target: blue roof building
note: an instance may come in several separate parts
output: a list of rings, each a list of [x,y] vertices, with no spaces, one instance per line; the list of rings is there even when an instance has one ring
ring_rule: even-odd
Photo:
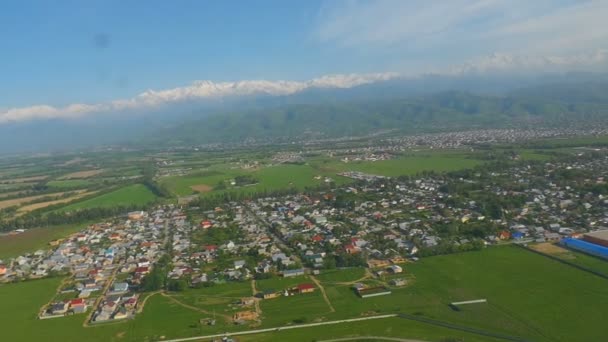
[[[560,243],[566,247],[599,257],[606,259],[608,259],[608,247],[603,247],[605,246],[598,245],[581,240],[572,238],[563,238]]]

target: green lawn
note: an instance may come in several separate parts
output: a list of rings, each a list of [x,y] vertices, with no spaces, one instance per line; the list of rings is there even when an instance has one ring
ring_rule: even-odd
[[[341,171],[359,171],[367,173],[393,177],[404,175],[412,175],[424,171],[434,171],[438,172],[451,171],[475,167],[482,162],[475,159],[465,158],[464,155],[440,154],[433,154],[428,156],[408,156],[395,159],[372,162],[363,161],[346,163],[340,162],[333,163],[328,166]]]
[[[350,268],[346,269],[322,270],[320,274],[316,276],[317,279],[324,283],[347,282],[351,282],[357,280],[365,276],[365,270],[362,268]]]
[[[161,182],[169,188],[174,193],[181,196],[186,195],[193,194],[194,191],[191,186],[204,184],[213,187],[222,181],[227,181],[239,175],[251,175],[257,179],[258,183],[253,185],[238,187],[220,191],[215,191],[212,193],[220,193],[223,191],[231,191],[247,193],[252,193],[267,190],[271,191],[281,189],[292,188],[303,189],[306,187],[314,187],[322,184],[322,180],[313,179],[315,176],[322,175],[330,176],[341,185],[349,181],[341,177],[336,177],[335,173],[323,172],[315,169],[308,165],[280,165],[262,168],[256,171],[234,170],[228,170],[219,171],[209,175],[197,176],[188,176],[170,177],[164,178]]]
[[[427,324],[409,321],[398,318],[388,318],[384,319],[363,321],[302,329],[286,330],[262,334],[239,336],[238,341],[245,342],[249,341],[280,342],[286,341],[301,342],[305,342],[327,340],[335,339],[337,337],[349,337],[353,338],[365,336],[371,336],[420,339],[426,341],[436,341],[440,342],[455,341],[478,342],[493,342],[499,340],[440,327],[432,327]],[[374,341],[367,338],[365,341]]]
[[[509,246],[489,248],[481,251],[425,258],[416,263],[405,265],[405,274],[411,282],[408,286],[394,290],[391,295],[364,299],[358,298],[349,286],[336,284],[335,280],[351,279],[359,275],[351,270],[344,270],[345,275],[327,273],[322,283],[336,312],[331,313],[319,290],[314,293],[261,301],[262,327],[293,323],[294,320],[312,322],[319,319],[328,320],[358,317],[371,314],[406,313],[514,336],[520,336],[533,341],[603,341],[606,332],[603,323],[608,303],[607,281],[603,279],[525,250]],[[246,329],[246,326],[235,326],[221,320],[216,327],[198,326],[198,319],[210,316],[202,312],[186,308],[157,294],[149,300],[143,313],[134,320],[124,323],[82,328],[82,315],[65,318],[43,321],[35,319],[37,310],[52,297],[60,279],[47,279],[0,286],[0,321],[8,328],[2,338],[12,341],[64,340],[69,341],[141,341],[209,334]],[[438,341],[459,336],[466,341],[484,341],[491,340],[442,328],[395,318],[264,334],[238,338],[245,341],[304,341],[351,336],[396,336]],[[244,282],[188,291],[176,295],[181,301],[207,311],[213,310],[219,314],[230,314],[234,308],[220,311],[222,307],[229,307],[232,300],[250,293],[250,283]],[[306,277],[291,279],[271,279],[258,282],[258,288],[282,288],[307,281]],[[449,308],[449,302],[486,297],[489,303],[466,306],[457,312]]]
[[[87,226],[87,223],[82,223],[78,224],[71,224],[29,229],[25,232],[21,234],[9,236],[4,236],[0,237],[0,259],[12,257],[35,251],[39,249],[48,249],[49,247],[48,242],[57,239],[62,238],[72,233],[74,233],[83,229]]]
[[[146,205],[156,200],[156,197],[148,188],[141,184],[135,184],[133,185],[127,186],[111,192],[86,200],[69,205],[60,209],[62,211],[70,211],[84,209],[103,207],[128,206],[131,205]]]
[[[255,170],[238,170],[215,166],[213,170],[197,174],[164,178],[161,182],[177,195],[181,196],[195,193],[191,186],[203,184],[214,187],[222,181],[227,181],[238,175],[251,175],[258,180],[258,184],[225,190],[248,193],[289,188],[303,189],[307,187],[315,187],[323,184],[323,180],[315,179],[316,176],[330,177],[338,184],[345,184],[352,181],[344,177],[337,176],[337,173],[347,171],[359,171],[388,176],[412,175],[425,170],[430,170],[439,172],[470,168],[480,164],[480,160],[467,158],[467,154],[460,152],[431,152],[402,156],[396,159],[375,162],[367,161],[344,163],[338,160],[325,157],[317,158],[312,158],[308,164],[300,165],[280,165],[265,167]],[[210,193],[217,193],[222,191],[214,191]]]
[[[608,275],[608,260],[606,260],[576,251],[570,250],[565,249],[566,252],[562,254],[555,254],[554,256],[562,258],[567,261],[593,270]]]

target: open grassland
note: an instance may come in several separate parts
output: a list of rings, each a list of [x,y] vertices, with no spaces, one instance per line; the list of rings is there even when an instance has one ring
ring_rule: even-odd
[[[316,277],[316,278],[323,283],[347,283],[354,282],[360,279],[365,277],[366,273],[364,268],[349,268],[347,269],[337,269],[324,271]]]
[[[123,206],[136,205],[145,205],[155,201],[156,197],[148,188],[141,184],[135,184],[133,185],[127,186],[111,192],[89,199],[69,205],[60,209],[62,211],[69,211],[93,208],[102,208]]]
[[[218,319],[216,326],[198,325],[200,318],[213,318],[212,314],[205,314],[199,311],[189,309],[160,295],[155,295],[148,299],[143,313],[132,320],[114,324],[105,324],[84,328],[82,315],[46,320],[37,320],[36,314],[42,305],[52,298],[61,279],[54,278],[0,286],[0,300],[3,304],[0,314],[0,320],[7,329],[3,332],[3,339],[14,342],[26,342],[47,340],[58,341],[79,341],[83,340],[95,342],[109,341],[114,342],[156,341],[169,338],[217,334],[229,331],[246,330],[246,327],[225,324],[222,319]],[[268,333],[238,338],[244,341],[276,341],[280,340],[299,341],[310,341],[312,336],[326,337],[359,336],[371,335],[382,336],[404,336],[432,341],[441,341],[448,337],[466,337],[466,341],[493,341],[487,338],[481,339],[473,335],[397,319],[368,321],[323,327],[306,328],[287,332]]]
[[[415,264],[408,264],[405,268],[410,284],[404,288],[394,289],[391,295],[362,299],[357,297],[348,285],[336,284],[337,280],[351,281],[360,275],[350,270],[339,276],[331,270],[321,283],[336,311],[331,313],[318,288],[315,293],[265,300],[260,303],[263,319],[261,328],[297,321],[311,322],[392,313],[406,313],[537,341],[602,341],[606,332],[603,325],[608,299],[606,280],[522,249],[506,246],[486,249],[482,251],[426,258]],[[112,341],[139,341],[212,334],[220,332],[247,329],[247,326],[233,326],[218,317],[232,313],[227,303],[252,293],[248,282],[220,285],[176,294],[177,301],[159,294],[149,298],[143,313],[133,321],[83,328],[81,316],[42,321],[35,319],[37,309],[51,298],[60,279],[48,279],[0,286],[0,298],[3,304],[0,314],[0,321],[8,327],[3,336],[11,341],[63,340]],[[398,318],[370,321],[269,333],[239,338],[245,341],[305,341],[352,336],[396,336],[438,341],[448,338],[460,337],[467,341],[491,341],[491,339]],[[293,279],[259,281],[259,288],[273,287],[278,289],[308,280],[306,276]],[[454,311],[448,306],[449,302],[487,297],[489,303],[466,306],[460,311]],[[197,320],[214,316],[214,311],[218,318],[217,326],[200,326]]]
[[[480,164],[479,160],[467,158],[461,155],[443,154],[434,154],[427,156],[408,156],[395,159],[376,161],[372,162],[368,161],[358,161],[345,163],[343,162],[336,162],[328,163],[324,165],[325,170],[330,170],[338,172],[349,171],[359,171],[372,174],[394,177],[405,175],[412,175],[424,171],[431,171],[440,172],[471,168]]]
[[[48,249],[49,247],[48,243],[53,240],[66,237],[68,235],[76,232],[86,227],[87,223],[83,223],[79,224],[70,224],[29,229],[24,233],[13,235],[4,235],[0,236],[0,259],[12,257],[35,251],[39,249]]]
[[[482,161],[471,158],[463,152],[444,152],[440,153],[432,152],[420,152],[390,160],[378,161],[361,161],[345,163],[333,158],[321,157],[312,158],[307,164],[299,165],[286,164],[260,167],[252,169],[241,169],[229,168],[225,165],[221,166],[215,166],[210,170],[194,173],[190,175],[166,177],[160,181],[177,195],[182,196],[196,193],[197,186],[200,193],[220,193],[224,191],[233,191],[247,193],[293,188],[301,190],[307,187],[315,187],[323,184],[324,177],[329,177],[338,185],[345,184],[352,181],[348,178],[337,176],[337,173],[348,171],[357,171],[388,176],[412,175],[426,170],[440,172],[469,168],[479,165]],[[259,181],[255,184],[238,187],[229,187],[225,190],[215,189],[219,183],[228,181],[239,175],[249,175]]]
[[[306,187],[312,187],[320,185],[323,181],[318,179],[314,179],[315,176],[324,175],[328,176],[331,174],[318,171],[308,165],[279,165],[275,166],[264,167],[256,170],[240,170],[226,169],[222,171],[211,172],[208,174],[189,176],[168,177],[160,181],[165,185],[174,193],[178,195],[188,195],[194,193],[193,187],[204,185],[211,187],[216,187],[221,181],[228,181],[239,175],[252,175],[259,183],[238,187],[229,187],[225,190],[215,190],[207,193],[220,193],[223,191],[234,191],[246,193],[252,193],[266,190],[270,191],[282,189],[294,188],[302,190]],[[346,180],[332,174],[333,178],[340,183],[346,182]]]

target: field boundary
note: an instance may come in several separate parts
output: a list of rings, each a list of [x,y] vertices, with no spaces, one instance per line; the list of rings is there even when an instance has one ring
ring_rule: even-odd
[[[398,314],[397,316],[400,318],[411,320],[452,329],[484,336],[491,337],[504,340],[518,342],[529,342],[529,340],[524,339],[520,337],[511,336],[482,330],[468,327],[446,322],[431,319],[407,314]]]
[[[523,245],[517,244],[512,244],[528,251],[548,258],[556,261],[570,266],[576,268],[580,270],[608,280],[608,275],[598,271],[571,262],[552,255],[546,254]],[[569,251],[571,249],[565,248]],[[580,252],[579,250],[575,252]]]

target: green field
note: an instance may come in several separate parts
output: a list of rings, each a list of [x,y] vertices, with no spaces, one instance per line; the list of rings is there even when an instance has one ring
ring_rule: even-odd
[[[564,260],[574,264],[579,265],[604,274],[608,275],[608,261],[594,256],[579,252],[568,249],[564,249],[564,253],[554,254],[553,256],[564,259]]]
[[[367,173],[393,177],[404,175],[412,175],[424,171],[433,171],[440,172],[457,170],[469,168],[479,165],[482,161],[466,158],[460,155],[432,155],[430,156],[412,156],[396,159],[368,162],[333,163],[327,166],[339,171],[359,171]]]
[[[404,288],[394,289],[391,295],[362,299],[357,297],[348,285],[337,284],[337,280],[353,280],[360,275],[348,269],[343,276],[329,271],[321,281],[336,312],[332,313],[318,290],[314,293],[261,301],[262,328],[299,321],[334,320],[371,314],[406,313],[514,336],[520,336],[533,341],[602,341],[606,332],[603,323],[608,303],[607,281],[569,266],[521,249],[506,246],[490,248],[482,251],[426,258],[416,263],[405,265],[406,276],[412,283]],[[143,313],[132,321],[86,328],[82,327],[82,316],[40,321],[35,318],[37,310],[52,297],[60,279],[47,279],[0,286],[0,300],[3,304],[0,319],[7,328],[2,338],[12,341],[63,340],[68,341],[140,341],[210,334],[219,332],[246,329],[246,326],[235,326],[220,320],[216,326],[198,326],[198,319],[212,316],[211,310],[219,315],[230,315],[236,308],[230,308],[230,303],[239,297],[251,294],[249,282],[221,285],[175,294],[180,301],[201,308],[195,311],[160,295],[155,295],[149,300]],[[396,318],[386,320],[370,321],[249,336],[241,339],[247,341],[286,340],[300,341],[358,335],[397,336],[439,341],[448,337],[465,337],[465,341],[486,341],[490,339]],[[303,277],[288,280],[276,278],[260,282],[258,288],[279,288],[307,280]],[[454,311],[447,305],[451,302],[485,297],[489,303],[463,307],[461,311]]]
[[[60,209],[62,211],[70,211],[82,209],[96,208],[103,207],[101,208],[135,205],[145,205],[155,201],[156,197],[148,188],[141,184],[136,184],[127,186],[111,192],[89,199],[69,205]]]
[[[48,249],[49,247],[48,243],[53,240],[62,238],[72,233],[77,232],[86,227],[87,223],[83,223],[79,224],[70,224],[39,228],[28,229],[27,231],[21,234],[8,236],[0,236],[0,259],[14,257],[27,253],[33,252],[39,249]]]
[[[388,176],[412,175],[426,170],[440,172],[471,168],[480,164],[480,160],[473,159],[461,152],[430,152],[402,156],[396,159],[372,162],[366,161],[344,163],[338,160],[324,157],[311,159],[309,163],[302,165],[282,165],[263,167],[257,170],[245,170],[216,167],[212,170],[184,176],[176,176],[164,178],[161,182],[174,193],[180,196],[192,194],[196,192],[190,187],[203,184],[214,188],[219,183],[233,178],[239,175],[251,175],[258,180],[258,184],[223,190],[250,193],[290,188],[302,189],[322,185],[324,180],[315,179],[316,176],[330,177],[338,185],[348,183],[352,180],[337,175],[337,173],[347,171],[357,171]],[[217,193],[222,191],[213,191]]]
[[[337,177],[333,174],[316,170],[308,165],[281,165],[277,166],[266,167],[255,171],[233,170],[226,170],[215,172],[211,175],[195,176],[187,176],[169,177],[162,180],[162,183],[168,187],[174,193],[178,195],[187,195],[195,193],[191,186],[204,184],[213,187],[222,181],[227,181],[239,175],[252,175],[258,180],[257,184],[228,189],[223,191],[234,191],[246,193],[252,193],[267,190],[269,191],[290,188],[304,189],[306,187],[313,187],[323,184],[321,179],[320,181],[313,178],[318,175],[327,175],[332,177],[339,185],[349,181],[341,177]],[[213,191],[217,193],[222,191]]]
[[[317,279],[322,282],[325,283],[350,282],[355,281],[365,276],[365,270],[362,268],[350,268],[348,269],[339,269],[323,271],[320,275],[316,276]]]

